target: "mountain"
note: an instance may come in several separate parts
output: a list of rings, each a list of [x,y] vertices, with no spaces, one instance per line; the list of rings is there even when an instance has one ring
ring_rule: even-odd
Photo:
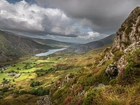
[[[123,65],[127,65],[128,62],[126,60],[127,57],[126,56],[130,54],[130,55],[136,50],[140,48],[140,7],[136,7],[138,8],[135,8],[124,22],[121,26],[121,28],[116,32],[116,36],[115,37],[114,42],[111,48],[108,48],[108,50],[105,50],[104,54],[104,58],[100,61],[100,65],[109,60],[109,59],[116,58],[117,65],[119,66]]]
[[[76,44],[70,43],[62,42],[54,40],[48,39],[43,39],[31,38],[23,36],[16,35],[12,33],[4,31],[0,31],[0,62],[12,60],[12,59],[16,59],[20,57],[25,55],[29,55],[30,53],[30,55],[35,54],[41,52],[47,51],[49,49],[53,49],[60,48],[69,47]]]
[[[108,45],[113,43],[113,41],[115,34],[113,34],[109,36],[100,40],[87,43],[88,44],[82,44],[74,46],[71,47],[63,51],[64,52],[74,52],[80,54],[80,53],[84,53],[92,49],[103,47],[103,46]]]
[[[26,37],[18,36],[11,34],[9,34],[3,31],[0,31],[0,62],[6,61],[19,58],[19,57],[29,54],[34,54],[38,52],[48,51],[47,50],[52,48],[53,48],[53,47],[46,45],[45,45],[38,43],[35,41],[31,39]]]
[[[33,40],[37,42],[42,44],[47,45],[54,47],[62,48],[65,47],[69,47],[77,44],[74,43],[62,42],[50,39],[38,39],[32,38]]]

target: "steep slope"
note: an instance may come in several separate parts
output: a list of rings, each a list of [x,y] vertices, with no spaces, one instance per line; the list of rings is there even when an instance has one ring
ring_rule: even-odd
[[[78,54],[83,53],[84,53],[92,49],[103,47],[103,46],[108,45],[113,43],[113,41],[115,34],[113,34],[109,36],[100,40],[87,43],[88,44],[84,44],[73,46],[65,50],[65,52],[71,52],[80,53]]]
[[[6,32],[0,31],[0,62],[6,61],[9,60],[16,59],[22,56],[29,54],[34,54],[38,52],[45,51],[46,51],[51,48],[52,48],[51,46],[43,45],[36,42],[30,39],[25,37],[17,36],[5,33]]]
[[[126,56],[130,54],[130,55],[136,50],[140,48],[140,7],[138,7],[134,9],[129,16],[124,22],[121,27],[117,32],[114,40],[113,46],[107,50],[105,50],[104,55],[105,55],[103,59],[101,60],[99,65],[103,65],[102,64],[110,59],[115,58],[116,61],[118,66],[125,65],[127,64],[126,60]]]

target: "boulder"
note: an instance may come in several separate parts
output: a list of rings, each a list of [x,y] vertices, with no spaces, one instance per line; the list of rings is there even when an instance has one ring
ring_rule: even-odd
[[[112,64],[110,64],[105,71],[105,73],[109,76],[107,77],[113,78],[117,76],[118,74],[118,70],[117,66],[116,66]]]

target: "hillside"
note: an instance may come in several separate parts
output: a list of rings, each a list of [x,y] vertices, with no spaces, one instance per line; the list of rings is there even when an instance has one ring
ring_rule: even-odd
[[[73,46],[69,48],[62,52],[67,52],[65,53],[69,52],[74,53],[79,53],[77,54],[88,52],[89,50],[99,48],[113,43],[113,41],[115,34],[113,34],[109,36],[100,40],[87,43],[88,44],[82,44]]]
[[[104,58],[100,61],[100,65],[102,65],[102,64],[110,59],[115,58],[118,66],[123,65],[121,64],[126,65],[127,65],[126,58],[126,56],[130,54],[130,55],[136,50],[140,48],[140,7],[137,7],[137,8],[133,10],[129,16],[124,22],[121,27],[116,33],[116,34],[113,45],[111,46],[113,47],[107,48],[104,52]]]
[[[7,61],[14,59],[16,59],[20,57],[25,55],[34,54],[38,52],[46,51],[51,48],[53,47],[50,46],[41,44],[34,41],[28,38],[14,35],[10,34],[5,33],[7,32],[0,31],[0,62]]]
[[[33,38],[33,40],[37,42],[42,44],[51,46],[52,47],[57,47],[55,48],[59,47],[58,48],[68,47],[76,45],[75,43],[62,42],[54,40],[48,39],[37,39]]]
[[[112,46],[105,49],[105,50],[93,59],[96,59],[90,63],[92,64],[87,64],[81,71],[76,74],[70,74],[68,82],[66,77],[62,79],[60,83],[56,83],[57,85],[52,90],[52,95],[51,93],[53,104],[54,105],[140,105],[140,92],[139,94],[140,86],[140,77],[139,79],[140,73],[140,7],[138,7],[133,10],[129,16],[122,25],[120,29],[117,32]],[[87,62],[94,57],[90,57],[86,60],[82,60],[81,63],[82,64]]]

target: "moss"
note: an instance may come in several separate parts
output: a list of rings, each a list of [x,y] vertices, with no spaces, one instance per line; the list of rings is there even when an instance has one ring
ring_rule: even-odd
[[[108,83],[113,86],[117,83],[117,80],[116,79],[113,79]]]
[[[121,51],[119,50],[115,52],[114,55],[113,59],[114,61],[118,61],[124,53]]]
[[[131,23],[130,25],[129,23],[128,26],[125,31],[128,36],[129,34],[132,30],[131,26],[132,27]]]
[[[102,101],[101,102],[102,98],[101,94],[102,90],[100,89],[93,89],[89,91],[88,92],[84,99],[83,105],[101,105]]]
[[[134,84],[135,83],[139,81],[140,71],[140,49],[137,49],[132,55],[128,55],[127,58],[127,62],[128,62],[127,66],[126,66],[124,71],[123,74],[121,74],[118,78],[118,83],[124,85]]]

